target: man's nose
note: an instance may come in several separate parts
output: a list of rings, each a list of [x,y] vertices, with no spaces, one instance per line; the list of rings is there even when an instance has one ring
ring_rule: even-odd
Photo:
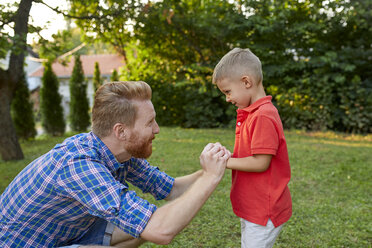
[[[153,132],[154,134],[158,134],[160,132],[160,128],[157,122],[155,120],[154,129],[153,127]]]

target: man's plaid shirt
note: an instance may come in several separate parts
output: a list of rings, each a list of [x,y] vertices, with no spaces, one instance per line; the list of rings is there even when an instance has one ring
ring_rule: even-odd
[[[98,217],[107,220],[134,237],[139,237],[153,212],[156,210],[156,206],[138,197],[134,191],[129,191],[127,181],[139,188],[145,193],[150,193],[157,199],[163,199],[169,194],[174,183],[174,179],[150,165],[146,160],[134,158],[120,164],[104,143],[92,133],[87,133],[74,136],[57,145],[49,152],[30,163],[11,183],[0,197],[0,247],[50,247],[63,246],[71,241],[84,235],[90,226]]]

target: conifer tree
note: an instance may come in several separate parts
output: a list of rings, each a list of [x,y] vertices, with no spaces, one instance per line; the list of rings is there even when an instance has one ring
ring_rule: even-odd
[[[54,136],[61,135],[65,132],[65,122],[63,114],[63,109],[61,105],[62,98],[58,91],[59,85],[58,79],[52,69],[51,63],[49,62],[44,65],[45,70],[42,79],[42,86],[40,90],[40,107],[42,123],[45,132],[49,134]]]
[[[89,107],[89,102],[87,96],[87,84],[85,80],[82,65],[80,58],[80,55],[75,55],[75,62],[72,74],[69,85],[70,91],[70,115],[69,117],[71,130],[75,131],[79,131],[79,132],[87,130],[90,124]]]
[[[97,90],[102,84],[102,80],[100,74],[99,63],[97,62],[95,62],[95,66],[93,78],[94,95]]]
[[[26,79],[24,73],[19,83],[18,89],[16,90],[12,101],[11,108],[11,112],[13,121],[16,131],[18,138],[27,139],[34,138],[36,135],[35,123],[33,113],[32,104],[30,100],[30,93],[27,84]]]
[[[118,73],[116,69],[114,69],[112,73],[110,78],[111,82],[115,81],[119,81],[119,77]]]

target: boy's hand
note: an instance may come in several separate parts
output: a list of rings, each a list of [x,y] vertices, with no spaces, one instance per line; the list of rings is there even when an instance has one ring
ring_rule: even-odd
[[[229,159],[230,158],[232,154],[231,153],[226,147],[222,146],[223,151],[224,149],[225,154],[227,154],[228,158],[226,159]]]
[[[220,180],[224,174],[224,172],[226,168],[227,161],[229,157],[229,152],[219,143],[208,143],[210,144],[206,145],[200,156],[200,163],[202,167],[204,173],[215,177],[219,179]]]

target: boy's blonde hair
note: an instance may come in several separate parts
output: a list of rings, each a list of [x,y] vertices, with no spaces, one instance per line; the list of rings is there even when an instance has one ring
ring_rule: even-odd
[[[253,77],[253,80],[255,80],[255,83],[262,83],[263,78],[262,74],[262,70],[261,63],[258,57],[254,54],[248,48],[244,49],[239,48],[235,48],[231,50],[231,51],[224,55],[217,65],[215,66],[213,74],[212,83],[217,84],[221,80],[228,78],[239,78],[245,75]]]
[[[146,83],[142,81],[121,81],[119,82],[113,82],[104,84],[96,91],[92,113],[92,132],[101,138],[108,136],[111,132],[113,127],[116,123],[122,123],[130,127],[134,125],[137,110],[132,100],[150,100],[152,93],[150,86]]]

